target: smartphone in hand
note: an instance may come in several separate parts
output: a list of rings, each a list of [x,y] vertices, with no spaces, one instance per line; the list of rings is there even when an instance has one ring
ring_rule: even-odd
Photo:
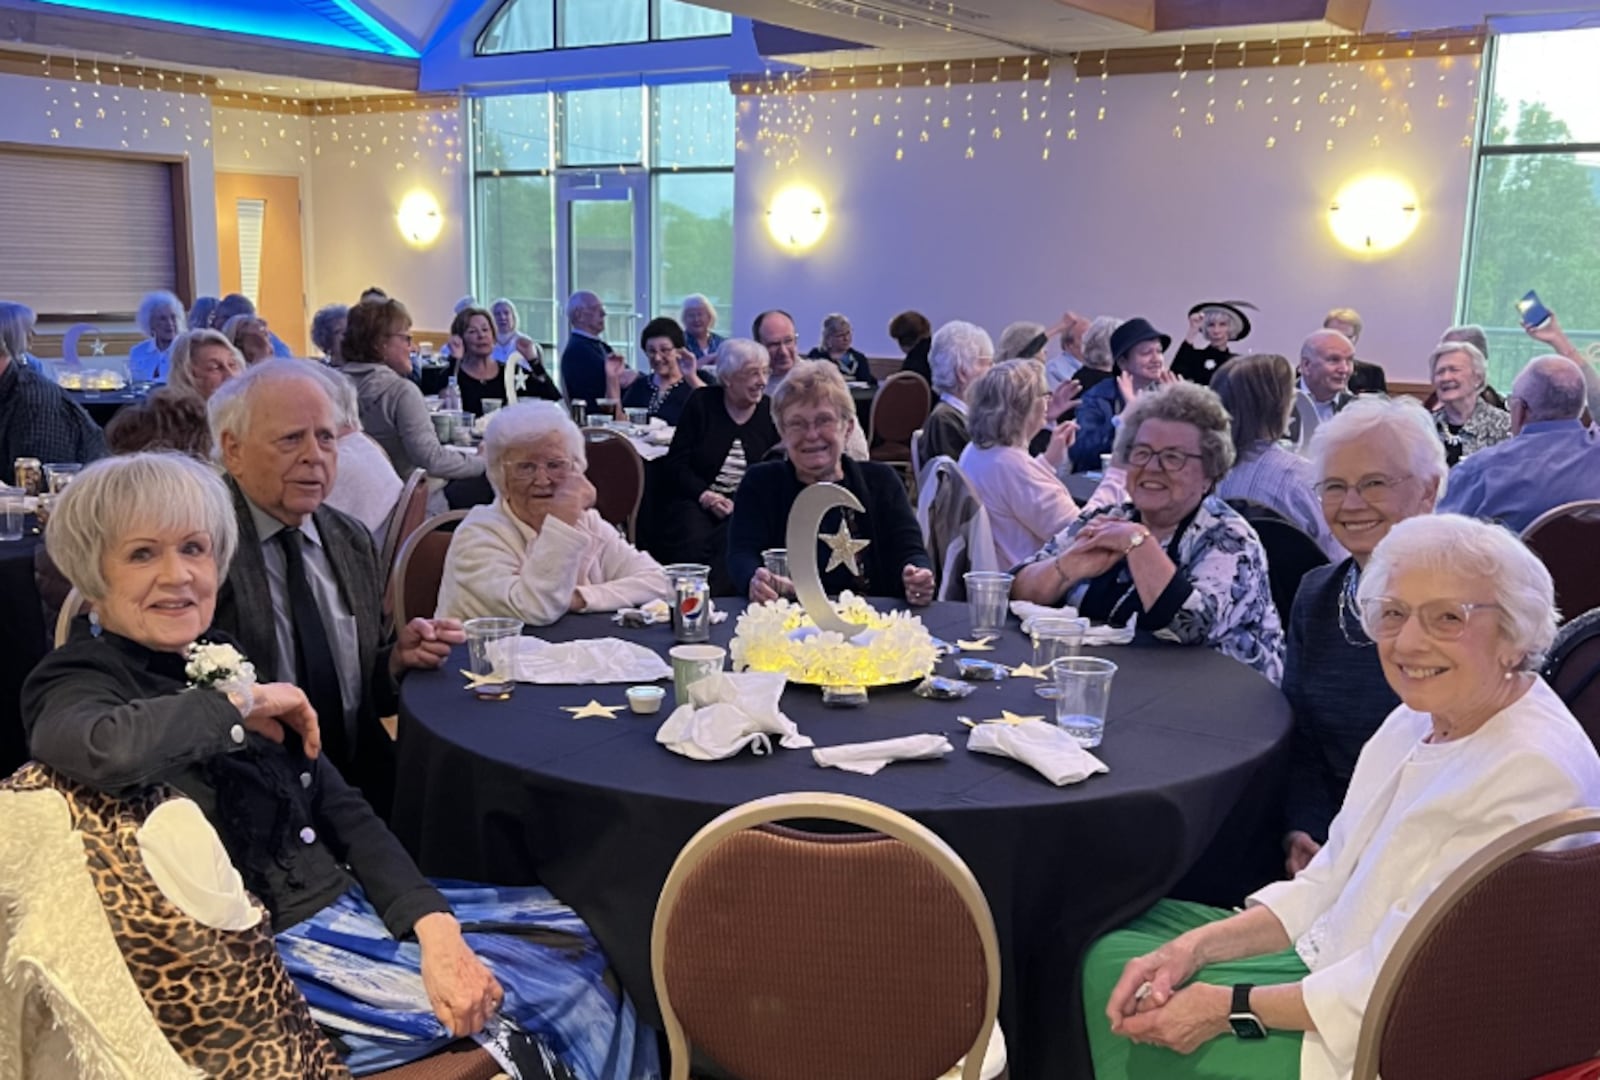
[[[1542,326],[1551,319],[1552,313],[1543,305],[1535,291],[1530,290],[1523,298],[1516,303],[1523,325],[1530,328],[1537,328]]]

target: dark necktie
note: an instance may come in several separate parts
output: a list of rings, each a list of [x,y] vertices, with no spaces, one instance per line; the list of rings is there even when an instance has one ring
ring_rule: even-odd
[[[297,528],[283,528],[277,535],[286,557],[286,576],[291,624],[296,653],[296,681],[316,711],[324,747],[333,763],[343,771],[349,771],[353,748],[350,736],[346,729],[338,674],[332,649],[306,569],[302,547],[304,536]]]

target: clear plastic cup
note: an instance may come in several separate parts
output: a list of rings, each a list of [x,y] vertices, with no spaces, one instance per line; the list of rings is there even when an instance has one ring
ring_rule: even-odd
[[[1097,657],[1076,656],[1057,659],[1051,666],[1056,693],[1056,721],[1078,744],[1088,747],[1100,746],[1107,717],[1111,685],[1118,666],[1111,661]]]
[[[1002,572],[972,571],[964,574],[963,579],[966,587],[971,625],[971,631],[974,636],[997,635],[1004,629],[1013,575]]]
[[[15,541],[23,539],[26,512],[25,489],[0,485],[0,541]]]
[[[515,663],[519,641],[523,628],[522,621],[508,618],[487,617],[466,620],[463,624],[469,649],[470,670],[475,677],[473,689],[480,700],[505,700],[512,696],[515,686]]]
[[[1051,665],[1058,659],[1078,656],[1090,623],[1085,619],[1062,616],[1039,616],[1030,621],[1030,633],[1033,649],[1032,666],[1045,671],[1048,677],[1036,684],[1035,691],[1038,696],[1053,700],[1057,696]]]
[[[43,472],[47,490],[52,493],[59,493],[65,490],[76,477],[82,472],[84,465],[79,463],[48,463],[43,466]]]
[[[649,425],[650,414],[648,408],[640,407],[630,407],[624,410],[628,423],[636,427],[643,428]]]
[[[487,416],[499,410],[503,405],[503,399],[484,398],[481,402],[483,416]]]

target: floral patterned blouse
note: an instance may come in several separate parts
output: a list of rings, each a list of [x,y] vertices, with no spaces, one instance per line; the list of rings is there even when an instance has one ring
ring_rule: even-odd
[[[1442,406],[1433,410],[1436,428],[1446,450],[1447,465],[1452,468],[1462,460],[1478,450],[1507,440],[1512,436],[1509,413],[1479,399],[1465,423],[1458,428],[1450,424]]]
[[[1265,553],[1258,536],[1244,518],[1215,495],[1208,495],[1165,549],[1178,571],[1148,613],[1142,610],[1125,559],[1098,578],[1074,586],[1063,599],[1080,607],[1080,614],[1125,626],[1128,617],[1137,614],[1139,629],[1152,632],[1158,638],[1183,644],[1204,644],[1253,668],[1276,686],[1282,681],[1286,640],[1271,591]],[[1024,564],[1055,558],[1068,548],[1083,525],[1104,516],[1137,521],[1140,515],[1130,502],[1084,513]],[[1094,610],[1095,595],[1115,597],[1109,615]]]

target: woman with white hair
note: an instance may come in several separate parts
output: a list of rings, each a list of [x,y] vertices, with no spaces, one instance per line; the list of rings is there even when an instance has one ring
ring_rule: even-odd
[[[1448,467],[1428,413],[1412,399],[1367,397],[1355,401],[1316,430],[1310,445],[1310,487],[1330,535],[1349,555],[1332,564],[1311,570],[1301,580],[1290,615],[1283,689],[1293,713],[1284,843],[1289,874],[1303,869],[1327,838],[1329,825],[1344,799],[1362,749],[1399,700],[1385,677],[1372,641],[1364,632],[1356,599],[1364,571],[1379,543],[1403,520],[1430,514],[1444,491]]]
[[[1454,515],[1414,517],[1395,526],[1373,552],[1356,594],[1361,623],[1400,702],[1361,751],[1346,801],[1330,827],[1328,842],[1298,876],[1260,888],[1238,912],[1167,900],[1090,947],[1084,966],[1085,1010],[1096,1078],[1281,1077],[1332,1080],[1350,1076],[1364,1013],[1380,969],[1423,902],[1465,861],[1519,826],[1556,812],[1600,804],[1600,755],[1565,705],[1536,672],[1557,628],[1551,575],[1514,535],[1501,528]]]
[[[835,365],[846,380],[863,382],[876,389],[877,381],[870,369],[868,358],[853,347],[853,330],[849,319],[842,314],[834,313],[826,316],[822,322],[821,343],[807,354],[807,359],[826,360]]]
[[[542,353],[536,342],[528,335],[519,331],[519,314],[515,305],[509,298],[502,297],[493,301],[490,310],[496,335],[492,358],[500,364],[504,364],[515,356],[526,362],[530,366],[537,362],[542,365]]]
[[[1111,316],[1100,316],[1092,320],[1082,336],[1083,364],[1072,377],[1082,388],[1081,393],[1086,393],[1099,383],[1107,379],[1114,379],[1120,372],[1116,365],[1111,349],[1111,338],[1123,321]]]
[[[334,482],[324,502],[361,522],[372,534],[375,545],[381,548],[386,527],[403,487],[403,483],[382,447],[362,430],[357,392],[354,382],[339,371],[317,363],[307,363],[305,369],[322,384],[334,408],[337,436],[337,469]]]
[[[137,326],[149,337],[131,348],[128,361],[129,379],[134,382],[158,383],[167,381],[169,352],[176,338],[187,330],[185,312],[179,299],[169,291],[162,290],[149,293],[143,298],[136,315]]]
[[[989,334],[977,325],[962,321],[945,323],[933,336],[929,356],[933,379],[932,388],[938,398],[924,425],[919,451],[921,460],[926,463],[939,455],[958,460],[968,441],[968,406],[965,398],[968,387],[994,364],[995,349]]]
[[[667,454],[658,461],[656,473],[662,492],[656,525],[660,534],[658,545],[666,561],[711,565],[713,594],[725,594],[732,588],[727,567],[727,522],[734,510],[734,498],[748,468],[760,462],[780,440],[766,392],[770,369],[769,350],[753,340],[736,338],[725,341],[717,353],[717,384],[693,392],[683,410]]]
[[[176,338],[169,352],[169,369],[168,382],[171,387],[191,392],[205,402],[226,381],[243,373],[246,366],[244,357],[220,331],[206,328],[188,330]]]
[[[583,434],[558,404],[531,401],[502,409],[492,415],[483,444],[495,501],[472,509],[454,533],[446,559],[436,615],[441,618],[511,617],[537,626],[551,625],[567,612],[610,611],[667,598],[671,587],[659,563],[634,548],[593,509],[595,490],[584,474],[587,466]]]
[[[712,362],[714,356],[726,338],[713,332],[717,321],[717,312],[710,300],[702,294],[694,293],[685,298],[680,311],[680,321],[684,331],[687,347],[697,361]]]
[[[1433,413],[1439,440],[1445,445],[1447,464],[1452,467],[1476,451],[1511,438],[1510,416],[1506,411],[1483,400],[1481,395],[1488,382],[1486,360],[1480,348],[1466,341],[1444,341],[1434,348],[1429,358],[1430,377],[1437,400]]]
[[[0,300],[0,347],[4,347],[5,355],[41,373],[45,372],[44,364],[29,351],[37,318],[35,312],[25,304]]]

